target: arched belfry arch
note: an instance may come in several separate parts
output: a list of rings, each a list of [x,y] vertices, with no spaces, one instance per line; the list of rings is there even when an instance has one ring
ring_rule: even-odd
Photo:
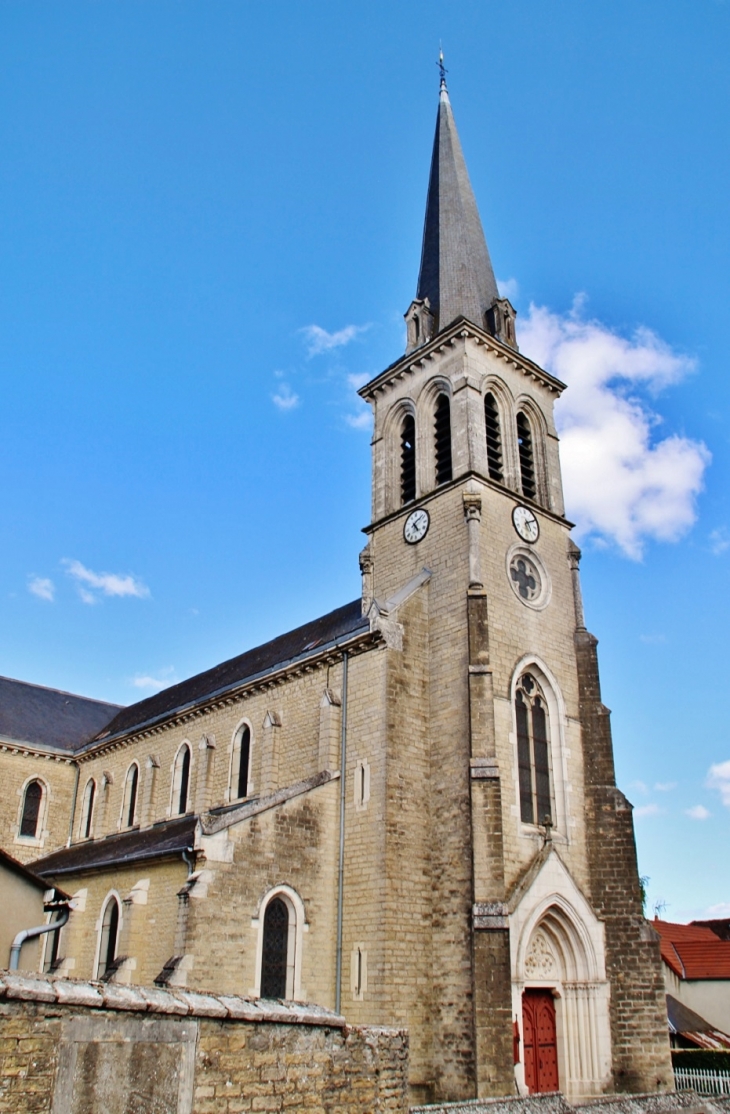
[[[409,415],[414,419],[416,442],[416,473],[418,477],[419,461],[419,423],[416,403],[410,398],[404,398],[395,402],[385,416],[382,429],[382,437],[384,457],[382,462],[385,472],[385,481],[384,490],[385,500],[381,512],[386,513],[398,510],[402,506],[401,493],[401,435],[404,418]],[[421,494],[417,485],[416,498]]]
[[[510,922],[512,961],[513,1015],[522,1033],[524,996],[540,991],[552,995],[555,1008],[559,1086],[567,1096],[574,1098],[602,1093],[611,1077],[611,1048],[609,1014],[609,990],[605,967],[604,929],[553,847],[548,843],[539,853],[527,877],[527,885],[513,895]],[[525,1093],[524,1055],[515,1066],[516,1084]]]

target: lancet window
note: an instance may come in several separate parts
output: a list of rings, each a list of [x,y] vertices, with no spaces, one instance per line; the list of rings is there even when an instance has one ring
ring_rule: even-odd
[[[450,409],[450,402],[448,396],[442,392],[437,399],[434,418],[436,484],[438,485],[448,482],[452,479],[452,455]]]
[[[104,909],[100,931],[99,948],[96,976],[97,979],[102,979],[113,971],[117,953],[120,915],[119,902],[113,894],[108,900]]]
[[[503,482],[503,465],[501,429],[499,412],[495,398],[492,393],[487,393],[485,397],[485,420],[488,470],[490,479],[499,482]]]
[[[264,916],[260,995],[264,998],[285,998],[287,989],[287,977],[290,923],[289,909],[281,897],[274,897],[267,905]]]
[[[139,768],[135,761],[128,769],[125,782],[122,823],[124,827],[131,827],[135,824],[136,816],[138,792],[139,776]]]
[[[549,721],[547,701],[541,688],[533,674],[525,672],[518,682],[515,698],[515,707],[520,804],[521,820],[526,823],[541,825],[553,822],[552,792],[551,787]]]
[[[516,418],[518,442],[521,483],[522,492],[525,497],[535,500],[536,494],[536,484],[534,454],[533,437],[530,421],[524,412],[520,411]]]
[[[245,724],[237,730],[234,742],[231,776],[231,799],[237,799],[245,798],[248,794],[251,747],[251,734],[250,727]]]
[[[38,834],[44,790],[41,781],[33,780],[27,785],[24,796],[19,833],[20,837],[36,838]]]
[[[401,427],[401,500],[403,505],[414,500],[416,496],[416,456],[415,433],[415,420],[412,414],[408,414],[404,417]]]
[[[184,815],[188,809],[188,803],[190,783],[190,776],[191,754],[190,748],[186,742],[178,751],[175,761],[173,783],[173,812],[177,815]]]
[[[92,830],[96,783],[92,777],[87,783],[84,791],[81,822],[81,834],[82,838],[90,838]]]

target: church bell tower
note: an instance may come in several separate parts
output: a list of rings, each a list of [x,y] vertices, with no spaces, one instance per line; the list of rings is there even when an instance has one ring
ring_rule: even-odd
[[[396,923],[406,909],[418,909],[417,950],[393,936],[389,955],[404,972],[389,1016],[411,1027],[412,1097],[426,1101],[557,1090],[576,1098],[616,1091],[672,1089],[659,945],[643,917],[630,805],[615,783],[608,711],[601,702],[595,639],[585,628],[579,585],[579,554],[565,516],[554,406],[565,385],[519,351],[515,309],[498,290],[442,72],[416,297],[406,312],[406,354],[359,391],[374,411],[372,517],[361,559],[364,611],[391,636],[388,653],[401,655],[389,687],[387,776],[394,824],[421,824],[383,900]],[[429,987],[427,1018],[421,1009],[425,984]]]

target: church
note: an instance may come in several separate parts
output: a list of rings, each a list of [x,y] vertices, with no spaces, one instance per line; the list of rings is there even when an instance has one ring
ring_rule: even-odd
[[[658,937],[644,919],[630,804],[616,785],[609,714],[601,699],[595,637],[585,628],[577,550],[564,509],[554,405],[565,386],[519,351],[515,310],[500,296],[442,73],[416,296],[406,313],[407,351],[359,391],[372,408],[372,514],[361,556],[362,598],[129,707],[119,707],[9,679],[0,679],[0,847],[72,901],[47,913],[59,922],[33,954],[38,968],[68,977],[317,1003],[360,1025],[397,1026],[409,1030],[412,1103],[562,1090],[571,1100],[607,1093],[673,1090]]]

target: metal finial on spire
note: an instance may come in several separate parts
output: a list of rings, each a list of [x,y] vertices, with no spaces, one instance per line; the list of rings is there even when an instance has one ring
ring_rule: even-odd
[[[447,89],[446,82],[446,73],[448,72],[444,65],[444,57],[442,48],[440,45],[438,65],[440,73],[440,89],[445,90]]]

